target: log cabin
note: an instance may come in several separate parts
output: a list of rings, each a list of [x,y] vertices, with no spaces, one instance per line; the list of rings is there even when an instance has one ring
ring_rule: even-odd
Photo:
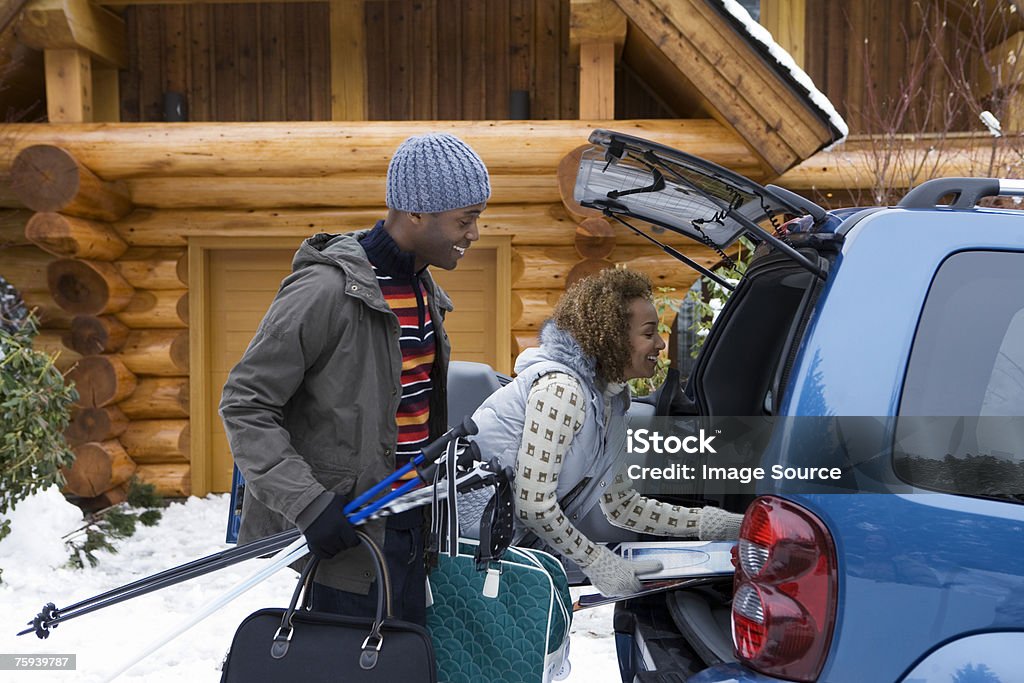
[[[53,352],[81,394],[66,436],[78,456],[66,490],[93,507],[122,500],[131,476],[154,484],[163,496],[203,495],[230,488],[231,457],[216,409],[225,375],[243,352],[303,237],[368,227],[383,214],[384,177],[390,153],[406,136],[428,130],[455,132],[479,152],[492,173],[493,197],[481,221],[481,239],[456,271],[438,273],[457,306],[448,323],[456,358],[486,362],[507,373],[516,354],[529,345],[567,283],[610,264],[626,264],[682,295],[697,276],[637,238],[617,230],[571,201],[576,159],[593,127],[608,127],[659,140],[754,178],[814,192],[867,184],[872,160],[856,145],[823,152],[846,135],[844,120],[797,66],[830,85],[833,99],[850,85],[832,74],[860,69],[829,48],[825,62],[816,32],[826,0],[754,0],[743,3],[781,38],[773,42],[733,0],[330,0],[260,2],[169,0],[9,0],[0,10],[0,107],[10,121],[0,139],[0,274],[16,285],[43,320],[38,345]],[[719,259],[704,247],[669,237],[669,243],[705,266]]]

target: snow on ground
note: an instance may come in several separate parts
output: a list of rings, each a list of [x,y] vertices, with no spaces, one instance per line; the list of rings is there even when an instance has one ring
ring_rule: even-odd
[[[0,567],[4,568],[0,585],[0,653],[24,655],[76,654],[78,670],[58,672],[0,672],[2,681],[98,681],[216,596],[258,569],[263,560],[253,560],[71,620],[55,628],[49,638],[41,641],[33,635],[15,636],[47,601],[61,607],[232,546],[223,543],[228,504],[227,495],[213,495],[170,504],[157,527],[140,527],[132,538],[118,543],[117,555],[102,553],[96,569],[76,570],[61,567],[68,557],[60,537],[80,525],[80,513],[53,488],[20,503],[11,515],[13,533],[0,543]],[[236,627],[246,615],[262,607],[285,606],[295,584],[295,574],[285,568],[121,675],[117,681],[217,681],[218,668]],[[612,606],[577,612],[572,629],[570,682],[613,683],[619,680],[612,633]]]

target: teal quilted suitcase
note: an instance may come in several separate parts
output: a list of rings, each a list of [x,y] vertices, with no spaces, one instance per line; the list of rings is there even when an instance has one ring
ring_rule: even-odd
[[[433,603],[428,610],[427,626],[433,638],[438,668],[438,681],[442,683],[478,683],[482,681],[510,683],[540,683],[559,679],[568,674],[568,635],[572,617],[572,603],[564,570],[554,557],[541,551],[511,547],[504,553],[495,597],[485,596],[485,582],[490,594],[494,594],[496,569],[477,571],[474,559],[475,541],[460,539],[458,557],[441,554],[438,567],[428,576]]]

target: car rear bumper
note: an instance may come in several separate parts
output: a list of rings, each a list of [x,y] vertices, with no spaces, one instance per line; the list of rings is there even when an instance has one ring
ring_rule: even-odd
[[[736,663],[715,665],[687,679],[687,683],[791,683],[773,677],[769,677],[755,672]]]

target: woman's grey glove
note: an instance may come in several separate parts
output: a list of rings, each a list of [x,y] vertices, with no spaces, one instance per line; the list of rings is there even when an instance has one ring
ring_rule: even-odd
[[[728,512],[717,507],[710,506],[702,508],[699,519],[698,538],[704,541],[724,541],[737,540],[743,518],[743,515]]]
[[[594,587],[600,591],[603,595],[611,597],[627,595],[641,591],[641,585],[637,575],[656,572],[662,570],[662,563],[656,560],[636,561],[626,560],[603,546],[597,546],[597,558],[586,567],[581,567],[582,571],[590,580]]]

